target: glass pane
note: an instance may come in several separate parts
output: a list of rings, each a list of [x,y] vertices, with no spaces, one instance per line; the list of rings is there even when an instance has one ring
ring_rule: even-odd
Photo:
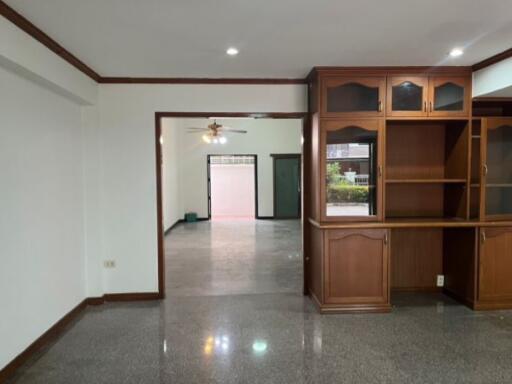
[[[488,187],[486,190],[486,215],[512,215],[512,188],[492,187]]]
[[[436,87],[434,91],[434,111],[462,111],[464,106],[463,107],[464,97],[464,87],[458,85],[451,82],[448,82]]]
[[[423,102],[423,87],[417,85],[409,81],[406,81],[398,85],[392,87],[392,111],[421,111]]]
[[[377,155],[377,132],[365,130],[355,126],[327,132],[326,164],[327,203],[326,216],[372,216],[376,215],[377,204],[376,183]]]
[[[486,182],[486,213],[489,215],[508,214],[512,213],[512,167],[508,166],[512,163],[512,126],[504,125],[494,129],[487,130],[487,166],[488,170]]]
[[[379,87],[368,87],[364,85],[356,83],[349,83],[327,89],[327,112],[343,112],[366,111],[379,111]]]

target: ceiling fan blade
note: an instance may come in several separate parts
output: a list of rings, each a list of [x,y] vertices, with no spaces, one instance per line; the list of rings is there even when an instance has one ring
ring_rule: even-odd
[[[247,131],[246,130],[242,130],[229,128],[224,128],[223,131],[235,133],[247,133]]]
[[[209,128],[202,128],[192,127],[188,127],[187,130],[192,131],[209,131]]]

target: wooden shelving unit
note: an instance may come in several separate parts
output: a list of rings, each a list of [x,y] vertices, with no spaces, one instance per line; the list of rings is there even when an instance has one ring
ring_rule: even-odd
[[[512,118],[498,120],[487,116],[512,110],[512,102],[498,107],[488,103],[476,104],[479,115],[472,117],[471,92],[471,71],[463,68],[422,68],[336,69],[314,69],[310,76],[311,160],[310,203],[307,273],[308,290],[321,312],[381,312],[391,310],[392,290],[442,291],[474,309],[512,308],[512,262],[510,246],[512,239]],[[436,276],[445,275],[446,286],[436,287]],[[329,152],[329,164],[338,161],[338,176],[335,167],[327,168]]]

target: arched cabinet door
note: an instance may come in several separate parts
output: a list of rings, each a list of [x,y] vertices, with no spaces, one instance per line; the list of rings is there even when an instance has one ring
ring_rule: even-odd
[[[428,111],[430,117],[462,117],[469,116],[471,92],[470,78],[466,77],[449,77],[435,76],[430,78],[429,91],[430,93]]]
[[[383,121],[379,119],[338,120],[322,120],[320,136],[320,152],[321,156],[320,167],[321,221],[380,221],[382,217],[383,142]]]
[[[349,309],[374,309],[380,306],[384,309],[389,305],[389,245],[387,229],[341,229],[339,230],[328,230],[326,234],[325,255],[325,304],[345,305]]]
[[[322,80],[322,87],[321,114],[325,117],[354,117],[358,116],[375,117],[384,116],[384,106],[386,77],[330,77]]]
[[[482,172],[481,177],[481,204],[480,211],[482,220],[512,220],[512,118],[486,118],[482,120],[481,143]]]
[[[400,117],[426,117],[428,114],[428,77],[423,77],[419,76],[415,77],[392,76],[388,78],[387,93],[387,116]]]

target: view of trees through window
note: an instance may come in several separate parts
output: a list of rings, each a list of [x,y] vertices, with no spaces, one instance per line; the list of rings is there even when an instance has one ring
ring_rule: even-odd
[[[370,182],[370,171],[373,167],[371,163],[371,152],[374,145],[371,143],[342,143],[340,144],[327,144],[327,169],[326,173],[327,191],[327,216],[367,216],[373,214],[372,196],[374,187]]]

